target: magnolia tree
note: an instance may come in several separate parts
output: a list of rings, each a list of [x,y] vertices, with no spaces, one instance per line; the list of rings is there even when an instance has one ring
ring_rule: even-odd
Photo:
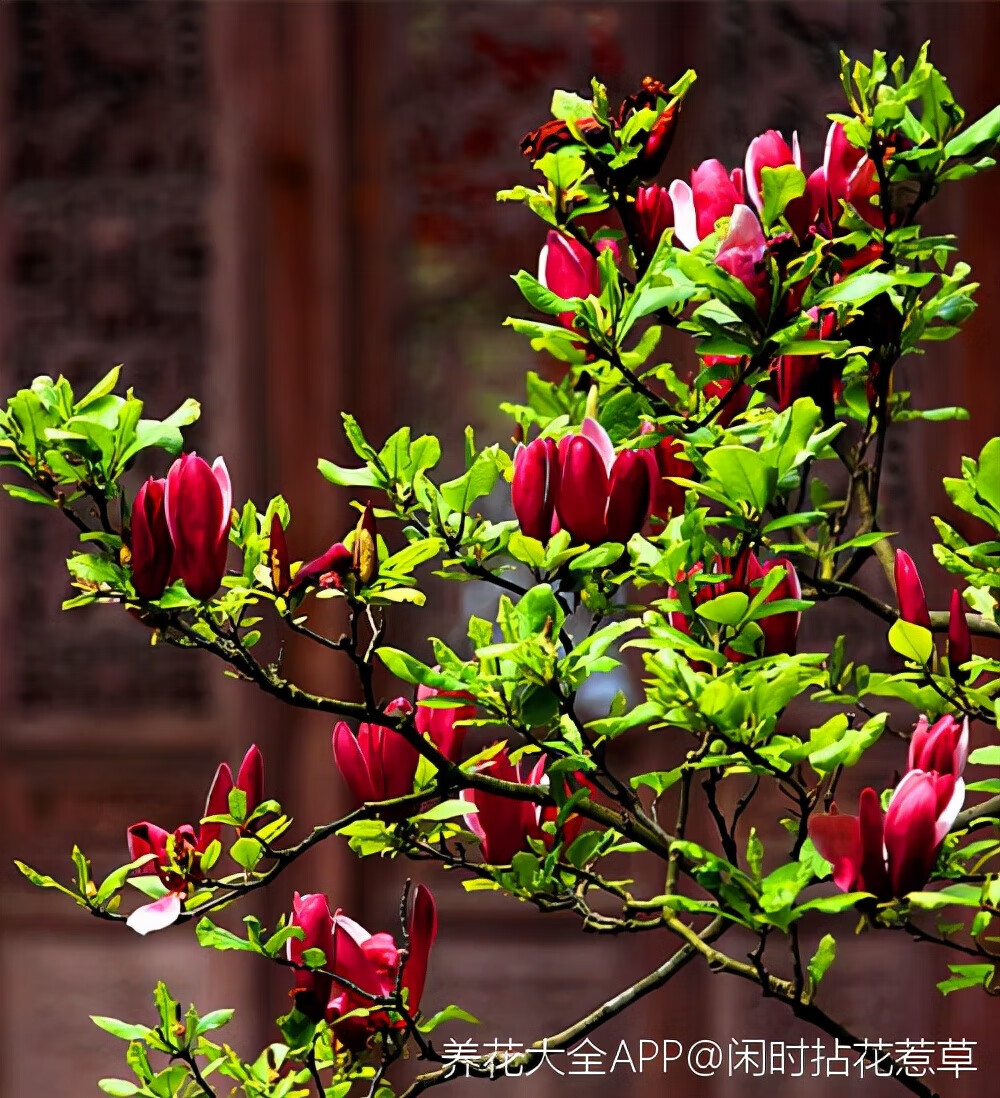
[[[77,848],[67,883],[18,863],[25,876],[129,934],[192,929],[203,948],[242,951],[286,968],[293,1001],[267,1048],[250,1060],[213,1037],[233,1010],[186,1011],[158,984],[153,1015],[141,1023],[94,1019],[126,1042],[131,1079],[100,1080],[108,1095],[413,1096],[452,1079],[530,1072],[548,1052],[570,1049],[694,962],[746,982],[927,1097],[928,1083],[826,1011],[820,982],[858,930],[892,932],[941,951],[940,991],[995,990],[994,918],[1000,901],[1000,744],[968,751],[970,722],[996,728],[1000,664],[981,649],[1000,634],[1000,438],[943,481],[953,507],[977,520],[982,543],[966,541],[949,518],[937,518],[936,561],[959,579],[948,610],[929,610],[913,561],[878,524],[887,436],[913,420],[965,417],[961,409],[916,409],[892,381],[897,361],[958,333],[976,288],[949,235],[924,235],[919,216],[942,187],[993,165],[1000,107],[970,125],[923,49],[913,65],[842,61],[845,112],[832,116],[822,164],[807,165],[796,141],[772,130],[753,139],[739,168],[710,159],[666,186],[659,182],[693,72],[667,86],[650,77],[614,111],[597,80],[589,98],[557,90],[550,119],[522,143],[540,182],[501,192],[500,200],[525,204],[542,222],[539,274],[516,273],[526,315],[506,322],[551,364],[528,375],[526,403],[506,405],[518,444],[479,446],[467,430],[463,475],[439,480],[440,440],[401,429],[380,444],[343,416],[356,466],[318,463],[325,479],[358,497],[358,527],[310,561],[282,497],[234,509],[227,465],[183,451],[182,431],[199,413],[194,400],[159,422],[113,371],[82,397],[62,378],[41,377],[9,399],[0,426],[10,496],[60,512],[81,535],[67,566],[75,593],[63,607],[118,607],[146,625],[153,641],[216,658],[235,680],[331,718],[331,762],[357,806],[343,818],[301,826],[270,796],[261,752],[251,745],[235,774],[222,762],[195,823],[121,821],[124,864],[99,879]],[[439,923],[430,887],[406,887],[395,931],[368,932],[322,890],[286,896],[276,926],[246,913],[241,934],[216,924],[217,913],[275,884],[286,868],[321,842],[348,843],[357,856],[408,858],[453,871],[471,894],[488,889],[574,919],[583,933],[643,935],[651,970],[559,1031],[509,1054],[447,1061],[434,1028],[468,1014],[421,999]],[[471,616],[456,650],[434,638],[405,652],[383,642],[397,604],[424,605],[428,576],[483,584],[496,593],[490,618]],[[885,641],[888,673],[859,665],[842,635],[813,652],[796,645],[801,615],[814,615],[821,636],[825,603],[841,598],[861,607]],[[312,694],[287,677],[279,653],[289,630],[353,666],[358,687],[349,699]],[[880,738],[893,768],[859,795],[850,774]],[[690,338],[690,364],[672,365],[657,350],[664,327]],[[317,599],[334,599],[344,632],[328,636],[310,619]],[[861,582],[864,564],[875,561],[896,589],[896,607]],[[640,739],[656,770],[632,773],[615,741]],[[631,649],[636,685],[610,698],[599,682],[619,673]],[[469,753],[468,730],[486,730],[490,747]],[[621,877],[623,853],[651,888]],[[134,484],[138,459],[165,474]],[[389,701],[376,691],[386,671],[397,681]],[[507,481],[513,511],[491,508]],[[406,1054],[419,1063],[389,1071]]]

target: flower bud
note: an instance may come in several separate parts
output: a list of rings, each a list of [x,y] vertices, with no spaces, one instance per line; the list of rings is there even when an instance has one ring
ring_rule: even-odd
[[[675,477],[691,478],[694,466],[683,456],[683,445],[679,439],[669,435],[662,438],[655,446],[639,451],[646,462],[650,483],[648,516],[659,521],[654,524],[654,528],[660,528],[669,517],[684,512],[685,489],[668,478]],[[647,422],[642,427],[642,434],[654,432],[655,428]]]
[[[646,187],[639,187],[636,193],[632,215],[633,232],[639,252],[647,261],[653,256],[664,232],[673,226],[673,206],[667,188],[660,185],[654,184]]]
[[[769,312],[771,304],[771,290],[769,277],[763,263],[766,250],[766,240],[759,220],[749,207],[739,203],[733,209],[726,232],[720,241],[716,254],[716,263],[734,277],[741,281],[753,295],[758,313],[763,316]]]
[[[132,581],[137,595],[144,600],[156,600],[162,596],[169,580],[173,558],[173,548],[164,505],[166,479],[149,478],[139,489],[133,505],[131,520],[131,559]]]
[[[736,206],[744,201],[744,185],[742,169],[735,169],[729,174],[719,160],[712,159],[705,161],[690,173],[690,184],[678,179],[669,186],[669,196],[672,202],[676,240],[689,249],[714,232],[716,223],[722,218],[731,216]]]
[[[968,672],[961,670],[962,666],[970,661],[973,655],[971,634],[965,612],[964,601],[958,589],[953,589],[950,604],[948,636],[948,659],[952,677],[964,681],[968,676]]]
[[[417,707],[414,720],[418,732],[429,739],[449,762],[457,763],[460,759],[467,727],[456,727],[456,722],[473,719],[476,712],[474,703],[443,708],[418,704],[423,700],[442,697],[460,699],[474,702],[472,695],[463,691],[447,691],[421,685],[417,689]]]
[[[562,299],[585,298],[591,295],[599,295],[601,291],[599,271],[596,258],[587,247],[575,239],[555,230],[549,230],[545,244],[540,252],[538,280],[548,289]],[[566,328],[572,328],[575,313],[568,311],[558,315],[558,319]]]
[[[376,578],[378,570],[377,528],[373,509],[370,501],[366,506],[355,530],[352,563],[354,572],[361,584],[366,585]]]
[[[526,446],[519,446],[514,456],[511,490],[512,505],[522,531],[527,536],[545,543],[552,532],[555,504],[559,475],[559,466],[557,446],[553,439],[537,438]]]
[[[287,592],[291,584],[289,553],[283,524],[276,510],[272,515],[270,529],[268,548],[268,562],[271,578],[272,590],[277,594],[281,595]]]
[[[183,455],[175,461],[168,473],[164,495],[166,519],[174,549],[172,576],[182,579],[190,596],[203,601],[212,597],[218,589],[225,573],[232,504],[232,492],[228,471],[221,456],[212,466],[194,453]]]
[[[901,549],[897,549],[895,556],[894,574],[900,618],[904,621],[931,629],[931,622],[924,590],[915,565],[911,557]]]

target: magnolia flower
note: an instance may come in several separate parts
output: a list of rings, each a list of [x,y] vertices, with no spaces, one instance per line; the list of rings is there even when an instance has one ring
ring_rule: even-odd
[[[863,891],[872,893],[881,901],[902,897],[923,887],[932,873],[940,847],[962,807],[965,790],[963,781],[952,774],[911,770],[904,777],[894,791],[884,815],[875,789],[867,788],[860,795],[858,816],[841,815],[834,809],[831,813],[812,816],[809,823],[809,833],[819,853],[832,864],[834,881],[844,892]]]
[[[405,1021],[384,1009],[373,1009],[373,1001],[392,998],[399,979],[409,1016],[416,1015],[423,992],[430,950],[437,935],[437,915],[432,893],[422,884],[415,887],[407,923],[408,954],[403,961],[391,935],[384,932],[373,934],[338,910],[331,914],[328,898],[322,894],[294,895],[290,925],[301,928],[305,937],[288,939],[287,956],[293,965],[304,966],[303,956],[308,949],[320,949],[326,958],[320,972],[303,967],[296,970],[293,992],[296,1007],[313,1021],[325,1020],[332,1026],[337,1040],[352,1052],[360,1052],[379,1030],[403,1027]],[[350,1012],[367,1009],[371,1013],[345,1018]],[[359,990],[347,987],[341,979]]]

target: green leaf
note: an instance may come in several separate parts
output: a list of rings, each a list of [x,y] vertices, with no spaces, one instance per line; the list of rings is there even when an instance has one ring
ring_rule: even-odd
[[[968,758],[968,762],[974,765],[995,766],[1000,765],[1000,745],[994,744],[975,749],[971,753]]]
[[[937,984],[937,988],[945,995],[957,990],[973,987],[986,987],[993,981],[995,965],[987,964],[949,964],[949,970],[953,973],[952,977]]]
[[[765,229],[770,228],[779,217],[783,214],[788,203],[804,194],[806,186],[806,178],[802,171],[794,164],[787,164],[776,168],[764,167],[761,172],[761,187],[763,199],[762,221]]]
[[[317,466],[319,471],[324,478],[331,483],[338,486],[361,487],[382,487],[385,479],[366,466],[355,468],[348,468],[340,466],[326,459],[319,459]]]
[[[136,1085],[126,1080],[115,1078],[103,1078],[98,1081],[99,1088],[105,1093],[115,1098],[129,1098],[140,1093],[140,1088]]]
[[[1000,105],[998,105],[950,140],[945,147],[946,157],[963,157],[973,155],[981,155],[990,151],[989,146],[995,145],[1000,134]]]
[[[103,1016],[90,1016],[92,1022],[101,1029],[121,1039],[128,1041],[144,1039],[150,1032],[150,1028],[146,1026],[127,1023],[114,1018]]]
[[[807,968],[808,973],[814,987],[819,984],[834,961],[836,956],[836,940],[831,934],[827,933],[821,939],[815,952],[808,963]]]
[[[705,620],[724,625],[737,625],[746,614],[751,600],[745,592],[734,591],[723,594],[695,607],[696,613]]]
[[[769,502],[776,479],[775,470],[766,464],[761,455],[752,449],[742,446],[726,445],[714,448],[705,454],[705,463],[727,496],[735,500],[748,502],[759,512],[763,511]]]
[[[222,1008],[210,1012],[199,1019],[196,1031],[199,1036],[207,1032],[220,1028],[225,1025],[231,1020],[235,1013],[234,1008]]]
[[[196,935],[199,945],[221,951],[227,951],[231,950],[249,952],[257,952],[256,948],[251,942],[236,935],[229,931],[215,925],[206,915],[196,925]]]
[[[248,872],[254,869],[263,855],[263,847],[256,839],[244,836],[238,839],[233,845],[230,851],[231,856],[235,862]]]
[[[416,821],[445,821],[461,817],[478,812],[477,805],[459,798],[442,801],[412,818]]]
[[[888,641],[893,650],[908,660],[915,662],[923,666],[928,663],[934,650],[934,643],[931,631],[922,626],[899,619],[891,627],[888,634]]]
[[[301,958],[302,963],[306,966],[314,969],[323,968],[327,961],[324,951],[318,948],[312,947],[303,951]]]
[[[479,1019],[456,1005],[451,1004],[440,1010],[430,1017],[419,1024],[418,1029],[424,1034],[432,1031],[442,1024],[451,1021],[460,1021],[472,1025],[480,1025]],[[486,882],[492,884],[494,882]]]

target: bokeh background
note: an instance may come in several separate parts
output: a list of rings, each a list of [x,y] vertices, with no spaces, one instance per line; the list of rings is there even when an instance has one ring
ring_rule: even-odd
[[[83,382],[124,361],[127,381],[161,414],[192,393],[206,405],[195,439],[201,452],[226,454],[239,498],[285,492],[294,507],[293,554],[308,558],[349,528],[348,498],[315,474],[316,456],[345,457],[338,412],[349,407],[376,440],[404,422],[440,434],[454,464],[466,422],[491,439],[509,434],[496,402],[519,395],[531,352],[500,321],[520,306],[507,272],[535,265],[542,229],[523,209],[496,206],[495,190],[528,176],[517,141],[545,116],[552,87],[585,88],[596,71],[619,98],[649,72],[670,79],[690,65],[700,73],[664,174],[665,182],[710,155],[736,166],[750,137],[770,126],[799,131],[810,164],[820,158],[827,111],[838,108],[837,51],[913,53],[924,39],[973,118],[1000,100],[1000,4],[959,2],[475,3],[66,2],[22,0],[0,8],[0,387],[6,393],[43,371]],[[240,1011],[227,1036],[249,1054],[276,1036],[270,1020],[287,1006],[288,972],[199,949],[185,928],[141,940],[27,887],[10,866],[14,855],[55,874],[69,873],[68,850],[77,841],[103,870],[124,861],[126,825],[144,817],[169,826],[198,816],[213,768],[257,740],[266,752],[269,786],[305,827],[338,813],[344,797],[329,756],[329,722],[275,708],[195,656],[151,649],[143,628],[108,609],[60,615],[69,534],[49,515],[7,502],[0,517],[0,1098],[95,1095],[97,1077],[120,1073],[122,1045],[91,1027],[88,1013],[147,1020],[156,977],[205,1010],[234,1004]],[[437,875],[442,928],[425,1003],[459,1002],[485,1022],[473,1040],[527,1039],[558,1030],[661,960],[668,942],[583,939],[572,924],[500,898],[469,897]],[[1000,179],[989,175],[944,191],[926,221],[955,231],[982,284],[979,309],[961,338],[905,365],[900,380],[922,405],[965,404],[973,422],[898,430],[890,449],[884,520],[922,565],[935,605],[943,607],[949,584],[931,562],[929,513],[946,507],[939,479],[1000,429],[994,346],[1000,291],[996,220]],[[994,1004],[973,991],[943,999],[932,989],[950,959],[881,933],[854,937],[850,915],[840,919],[841,957],[824,986],[824,1002],[870,1039],[976,1039],[978,1074],[936,1083],[951,1098],[997,1094]],[[810,1039],[816,1035],[744,988],[694,967],[595,1041],[607,1051],[620,1039]],[[684,1072],[589,1079],[543,1073],[492,1085],[498,1095],[659,1094],[666,1087],[687,1098],[769,1093],[786,1098],[892,1094],[894,1083],[837,1079],[698,1079]],[[293,886],[326,891],[372,929],[393,928],[400,872],[354,861],[341,845],[319,847],[263,901],[266,920],[288,908]],[[459,585],[436,592],[432,611],[400,620],[393,644],[459,634],[471,588]],[[336,661],[289,643],[286,655],[297,677],[331,693],[351,688]],[[858,658],[884,660],[883,642],[848,613],[828,612],[821,633],[848,630]],[[871,763],[877,781],[897,762],[898,747]],[[660,748],[650,737],[632,750],[653,763]],[[462,1096],[489,1085],[472,1080],[451,1085]]]

